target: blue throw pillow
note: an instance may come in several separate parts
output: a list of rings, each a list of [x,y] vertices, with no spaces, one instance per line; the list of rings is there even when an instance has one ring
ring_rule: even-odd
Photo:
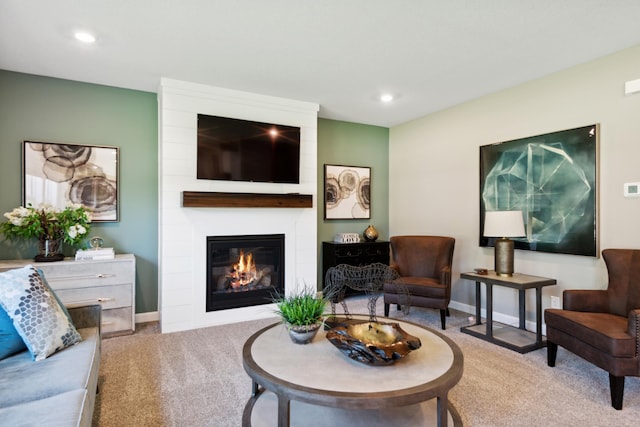
[[[27,349],[22,338],[20,336],[16,330],[11,319],[4,310],[0,306],[0,360],[1,360],[16,353]]]
[[[24,267],[0,273],[0,305],[11,319],[15,328],[22,338],[35,361],[42,360],[55,352],[81,341],[81,337],[67,316],[58,302],[53,291],[46,285],[36,270],[31,264]]]

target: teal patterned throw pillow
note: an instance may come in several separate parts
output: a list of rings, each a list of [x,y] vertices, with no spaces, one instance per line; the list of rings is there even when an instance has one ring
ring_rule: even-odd
[[[7,314],[13,321],[13,325],[22,338],[35,361],[42,360],[55,352],[79,342],[82,339],[58,302],[53,291],[44,283],[41,277],[31,264],[24,267],[0,273],[0,304]]]

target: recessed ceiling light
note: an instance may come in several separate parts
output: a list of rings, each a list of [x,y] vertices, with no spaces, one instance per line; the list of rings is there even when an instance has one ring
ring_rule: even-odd
[[[391,102],[394,98],[393,95],[389,94],[384,94],[380,96],[380,100],[385,103]]]
[[[95,43],[96,39],[96,38],[93,34],[83,31],[79,31],[74,34],[74,35],[76,39],[84,43],[90,44]]]

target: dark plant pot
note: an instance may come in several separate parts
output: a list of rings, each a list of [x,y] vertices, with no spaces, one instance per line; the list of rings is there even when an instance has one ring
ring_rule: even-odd
[[[298,344],[307,344],[311,342],[316,335],[322,324],[320,322],[313,325],[293,325],[287,324],[286,326],[289,332],[289,335],[293,343]]]

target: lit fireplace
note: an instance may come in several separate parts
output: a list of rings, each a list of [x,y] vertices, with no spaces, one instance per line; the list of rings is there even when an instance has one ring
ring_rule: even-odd
[[[274,235],[214,236],[207,237],[207,311],[211,311],[257,305],[271,303],[273,293],[284,293],[284,234]]]
[[[229,286],[233,289],[239,289],[245,287],[257,286],[265,278],[266,286],[270,285],[270,281],[269,268],[261,269],[259,274],[253,259],[253,255],[250,253],[245,256],[245,254],[241,249],[238,261],[230,266],[229,271],[224,277],[228,284],[223,284],[223,288],[228,288]]]

